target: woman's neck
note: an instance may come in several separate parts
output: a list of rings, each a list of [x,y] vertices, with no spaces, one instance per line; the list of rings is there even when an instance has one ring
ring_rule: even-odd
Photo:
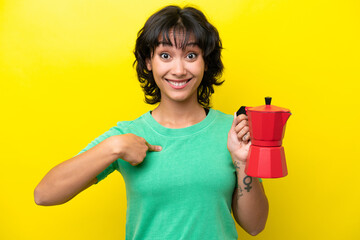
[[[169,128],[182,128],[191,126],[200,122],[206,117],[206,113],[203,107],[198,103],[194,104],[194,103],[188,104],[184,103],[164,102],[160,102],[158,107],[152,111],[152,115],[157,122],[163,126]]]

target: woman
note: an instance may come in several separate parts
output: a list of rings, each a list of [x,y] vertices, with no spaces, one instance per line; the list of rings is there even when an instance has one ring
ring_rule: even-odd
[[[237,239],[237,233],[231,213],[231,209],[238,224],[251,235],[255,235],[262,231],[266,223],[268,212],[268,203],[260,179],[248,177],[244,172],[250,141],[249,130],[246,115],[231,116],[209,108],[210,97],[213,92],[213,85],[221,85],[220,78],[223,68],[221,57],[222,45],[217,31],[199,10],[189,7],[182,9],[176,6],[167,6],[150,17],[138,34],[135,50],[135,62],[138,78],[144,90],[146,102],[152,104],[160,103],[154,110],[146,113],[133,121],[121,122],[93,141],[76,156],[56,166],[44,177],[35,190],[35,202],[40,205],[53,205],[65,203],[88,187],[99,182],[114,170],[118,170],[125,179],[127,198],[126,239]]]

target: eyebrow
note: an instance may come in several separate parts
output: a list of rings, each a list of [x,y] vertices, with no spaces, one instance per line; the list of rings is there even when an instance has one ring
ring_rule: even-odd
[[[161,41],[157,44],[165,46],[173,46],[173,44],[171,42]],[[190,43],[186,43],[185,47],[192,46],[200,46],[195,42],[188,42]]]

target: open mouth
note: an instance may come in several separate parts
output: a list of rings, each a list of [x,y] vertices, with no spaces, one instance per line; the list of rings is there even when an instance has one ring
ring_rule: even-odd
[[[177,88],[181,88],[185,86],[192,78],[185,80],[180,80],[180,81],[178,80],[174,81],[166,79],[165,79],[172,87]]]

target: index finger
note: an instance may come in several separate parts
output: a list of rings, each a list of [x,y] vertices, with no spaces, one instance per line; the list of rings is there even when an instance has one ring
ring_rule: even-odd
[[[147,142],[144,143],[148,146],[148,151],[160,151],[161,149],[161,147],[159,146],[152,145]]]
[[[244,114],[239,114],[241,115],[236,116],[234,124],[235,124],[235,127],[237,125],[244,120],[248,120],[248,116]]]

